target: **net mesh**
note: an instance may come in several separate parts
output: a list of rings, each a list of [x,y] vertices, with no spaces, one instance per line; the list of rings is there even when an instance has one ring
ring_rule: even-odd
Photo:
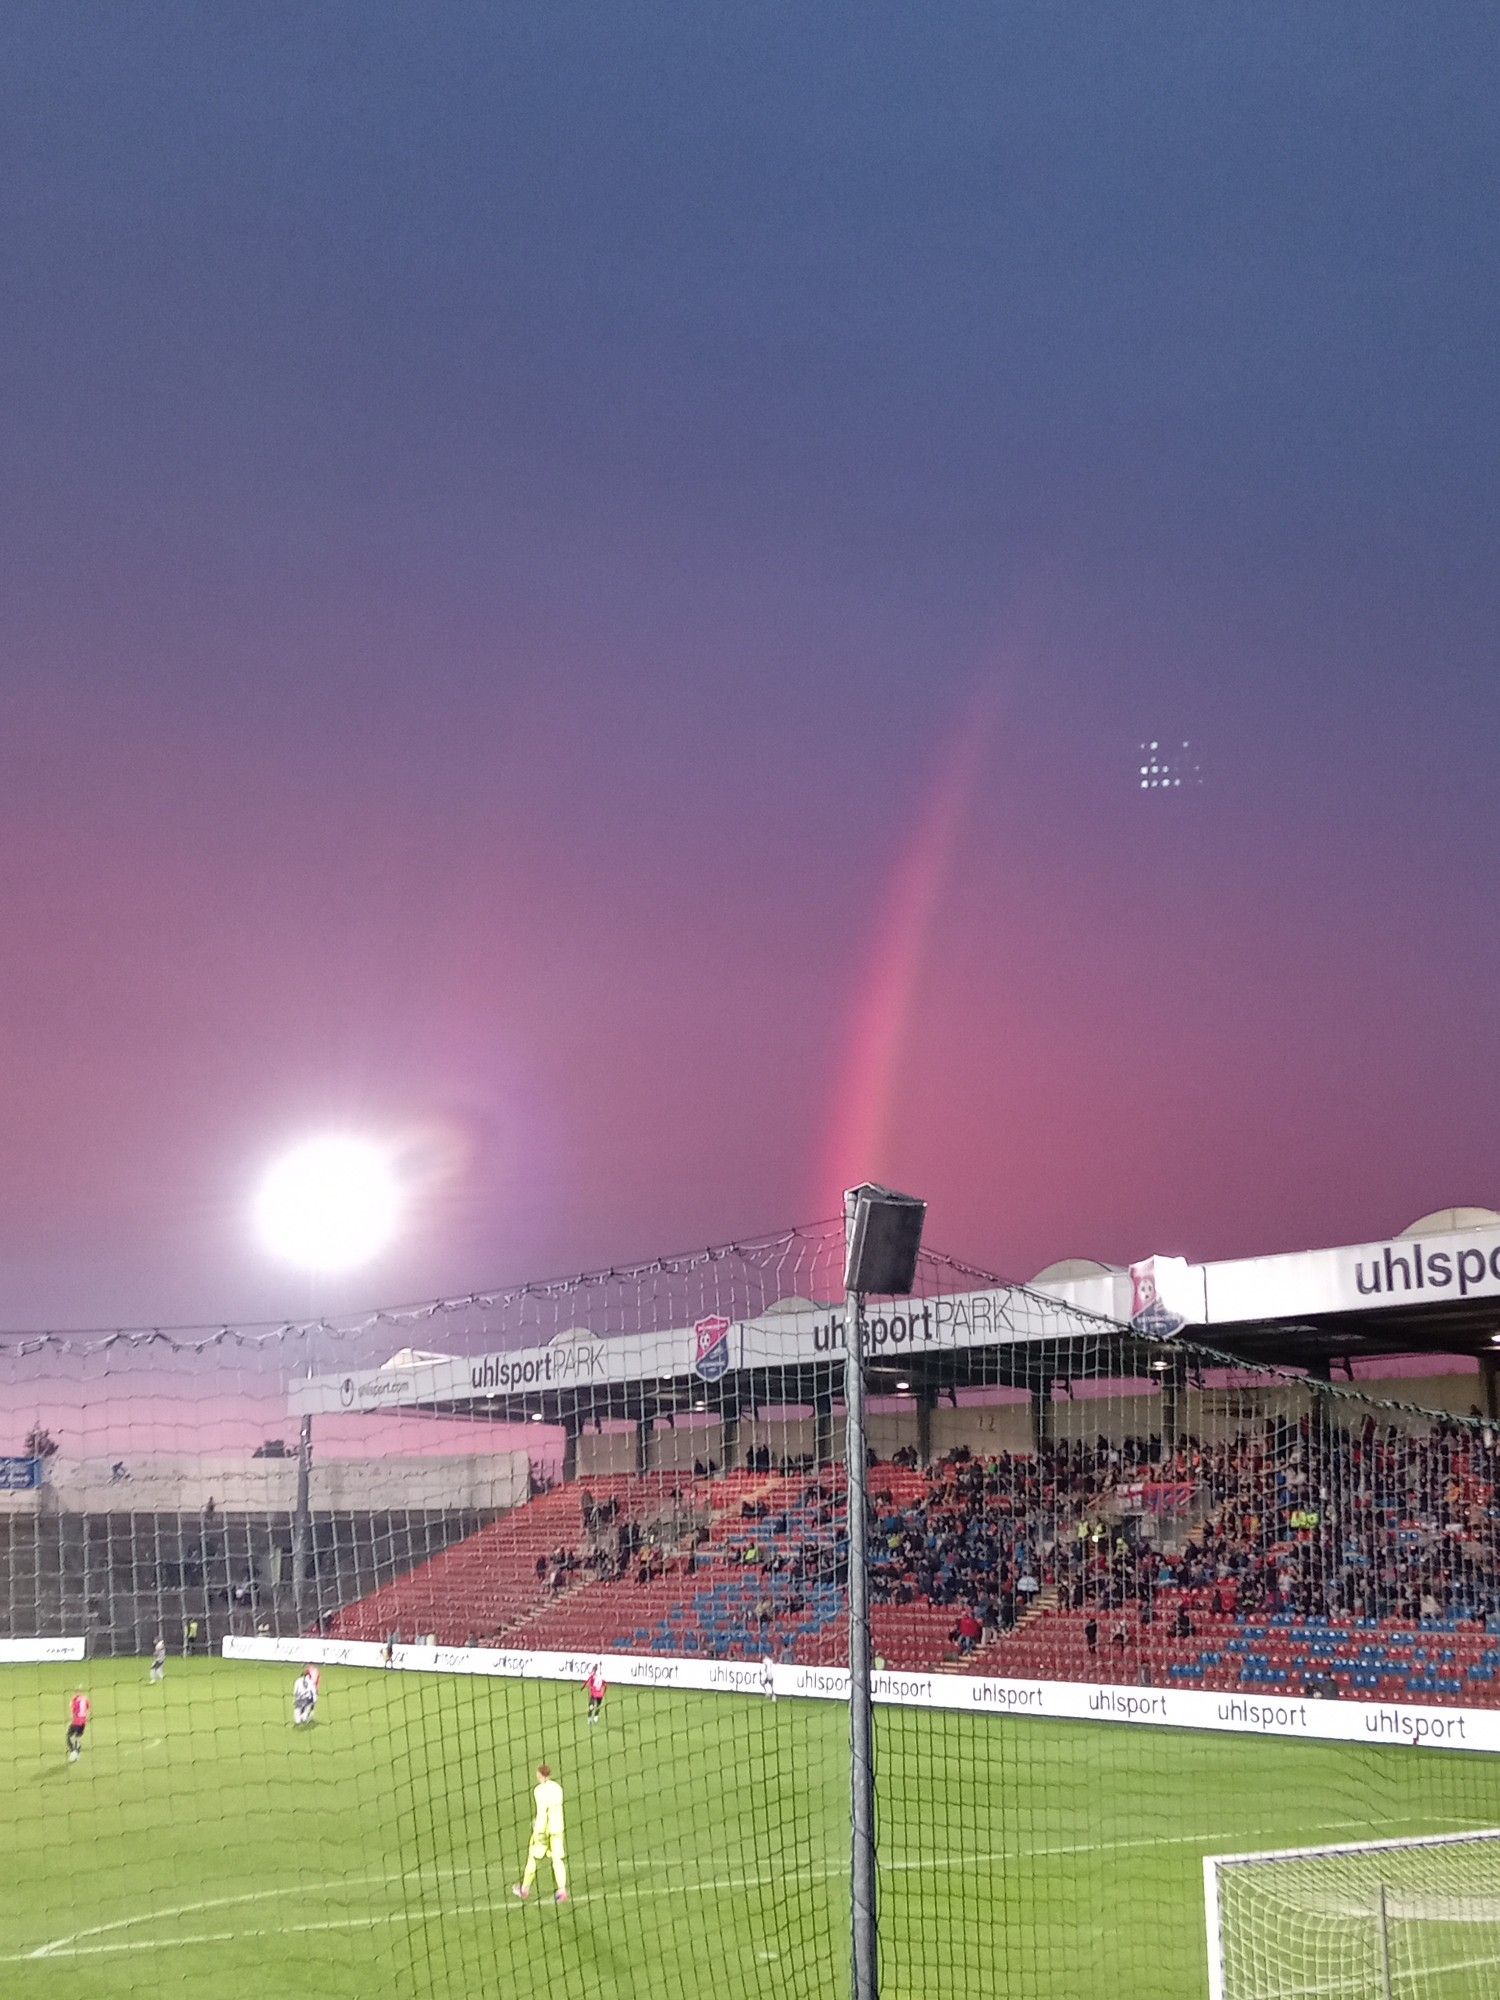
[[[1293,2000],[1294,1996],[1348,1996],[1348,2000],[1478,2000],[1495,1992],[1500,1965],[1500,1832],[1484,1831],[1464,1836],[1364,1844],[1212,1861],[1208,1864],[1210,1946],[1216,1972],[1215,2000]]]
[[[1490,1762],[1475,1754],[1500,1657],[1496,1612],[1494,1431],[1471,1416],[1427,1412],[1283,1371],[1247,1368],[1200,1348],[1097,1325],[1043,1329],[1035,1339],[968,1347],[956,1336],[911,1361],[901,1377],[930,1408],[908,1485],[895,1489],[883,1466],[872,1469],[876,1649],[896,1668],[975,1677],[971,1714],[892,1705],[881,1710],[881,1802],[890,1870],[882,1908],[882,1953],[896,1991],[917,1991],[933,1966],[949,1991],[1066,1995],[1095,1990],[1105,1962],[1112,1992],[1136,1997],[1202,1994],[1205,1958],[1196,1905],[1203,1854],[1491,1824]],[[954,1859],[942,1870],[919,1864],[933,1798]]]
[[[364,1995],[378,1982],[441,2000],[512,1987],[535,1995],[842,1994],[849,1984],[848,1487],[843,1457],[842,1223],[601,1274],[307,1326],[4,1339],[0,1367],[10,1431],[0,1511],[0,1678],[18,1842],[0,1900],[5,1990],[48,1997],[195,1990],[211,1972],[270,1998]],[[895,1996],[1024,1994],[1059,2000],[1096,1990],[1101,1963],[1121,2000],[1183,2000],[1204,1990],[1203,1856],[1488,1826],[1494,1817],[1487,1731],[1500,1652],[1492,1428],[1148,1338],[929,1254],[911,1300],[870,1302],[866,1330],[882,1991]],[[63,1742],[77,1688],[93,1705],[73,1763]],[[535,1795],[542,1763],[562,1790],[562,1836]]]

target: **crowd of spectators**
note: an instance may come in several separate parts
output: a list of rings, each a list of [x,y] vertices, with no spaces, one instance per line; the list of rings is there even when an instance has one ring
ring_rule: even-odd
[[[710,1535],[710,1511],[680,1485],[645,1514],[625,1513],[617,1496],[597,1503],[586,1491],[580,1497],[585,1539],[579,1549],[537,1559],[537,1578],[556,1592],[576,1578],[647,1585],[669,1574],[694,1574]]]
[[[739,1538],[729,1546],[728,1559],[732,1565],[781,1582],[774,1599],[777,1609],[795,1615],[803,1608],[802,1587],[828,1583],[841,1584],[847,1579],[847,1527],[842,1496],[829,1481],[816,1477],[783,1503],[774,1504],[760,1497],[741,1502]]]
[[[1443,1420],[1420,1430],[1394,1420],[1381,1425],[1372,1413],[1352,1431],[1294,1419],[1270,1422],[1236,1446],[1199,1453],[1208,1509],[1171,1568],[1171,1580],[1184,1588],[1232,1596],[1233,1608],[1275,1615],[1412,1622],[1500,1617],[1500,1437],[1490,1425]]]
[[[1500,1434],[1477,1423],[1332,1420],[1321,1405],[1319,1415],[1269,1417],[1224,1440],[1142,1438],[1045,1441],[1037,1450],[979,1458],[961,1446],[928,1470],[922,1495],[901,1505],[872,1476],[871,1593],[877,1603],[952,1608],[951,1644],[964,1656],[1015,1628],[1038,1602],[1084,1613],[1088,1648],[1122,1649],[1153,1623],[1174,1639],[1191,1639],[1206,1619],[1236,1613],[1372,1620],[1500,1619]],[[711,1553],[717,1562],[765,1580],[757,1608],[779,1616],[809,1586],[847,1579],[847,1543],[842,1486],[814,1472],[799,1492],[742,1500],[732,1537]],[[584,1503],[585,1547],[538,1559],[538,1579],[559,1590],[578,1574],[646,1582],[669,1572],[695,1572],[711,1539],[709,1513],[678,1494],[648,1522],[620,1518],[619,1502]]]
[[[1106,1477],[1090,1447],[1065,1442],[1032,1454],[1007,1454],[980,1460],[958,1447],[930,1472],[925,1495],[901,1509],[881,1497],[876,1478],[872,1543],[872,1595],[878,1603],[951,1605],[959,1612],[951,1638],[963,1653],[1013,1627],[1047,1581],[1059,1506],[1079,1503],[1102,1490]]]
[[[1207,1442],[1185,1435],[1169,1448],[1158,1437],[1048,1442],[1037,1451],[978,1459],[960,1447],[930,1471],[925,1495],[905,1507],[874,1504],[872,1590],[877,1601],[953,1606],[958,1615],[950,1637],[962,1654],[1017,1625],[1038,1598],[1090,1614],[1091,1643],[1125,1644],[1133,1626],[1163,1618],[1172,1637],[1193,1637],[1195,1616],[1248,1612],[1325,1618],[1411,1621],[1500,1617],[1500,1434],[1480,1424],[1441,1420],[1423,1429],[1371,1415],[1353,1429],[1305,1416],[1272,1418],[1229,1439]]]

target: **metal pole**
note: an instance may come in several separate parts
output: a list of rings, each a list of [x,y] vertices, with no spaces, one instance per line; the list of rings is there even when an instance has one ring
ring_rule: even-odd
[[[301,1420],[299,1439],[297,1478],[291,1554],[294,1613],[300,1634],[308,1623],[305,1613],[307,1554],[310,1536],[310,1479],[312,1463],[312,1418],[306,1414]]]
[[[306,1573],[311,1535],[311,1474],[313,1458],[313,1431],[311,1414],[302,1416],[299,1432],[298,1463],[291,1554],[294,1615],[300,1635],[307,1628],[306,1605]],[[310,1323],[307,1336],[307,1378],[312,1381],[316,1373],[316,1323]],[[316,1314],[318,1286],[315,1274],[311,1282],[313,1309]]]
[[[1378,1892],[1378,1916],[1383,2000],[1393,2000],[1393,1989],[1386,1885],[1381,1883]]]
[[[866,1458],[863,1295],[846,1294],[846,1356],[845,1373],[851,1767],[852,2000],[879,2000],[874,1749],[867,1559],[868,1485]]]

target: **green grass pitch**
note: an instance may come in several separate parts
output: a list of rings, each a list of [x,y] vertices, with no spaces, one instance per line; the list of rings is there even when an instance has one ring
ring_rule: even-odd
[[[823,1702],[611,1690],[602,1726],[588,1729],[581,1690],[568,1686],[326,1668],[317,1725],[290,1726],[291,1668],[174,1659],[163,1687],[136,1661],[0,1669],[0,1778],[11,1839],[0,1888],[0,1993],[7,2000],[97,2000],[211,1993],[234,2000],[481,2000],[630,2000],[631,1995],[832,2000],[848,1991],[846,1714]],[[1485,1757],[886,1710],[880,1716],[883,1991],[893,2000],[1201,2000],[1205,1986],[1200,1860],[1210,1853],[1493,1825],[1500,1820],[1500,1765]],[[524,1858],[534,1763],[546,1756],[566,1788],[573,1903],[555,1908],[544,1875],[531,1905],[509,1897]],[[67,1695],[80,1679],[94,1697],[94,1720],[79,1764],[64,1760]]]

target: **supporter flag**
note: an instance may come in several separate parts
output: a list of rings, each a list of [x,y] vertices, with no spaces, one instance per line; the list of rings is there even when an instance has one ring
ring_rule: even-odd
[[[1192,1297],[1192,1277],[1186,1260],[1180,1257],[1154,1256],[1129,1266],[1133,1289],[1132,1324],[1144,1333],[1161,1337],[1175,1335],[1186,1325],[1195,1302]]]
[[[729,1336],[732,1322],[721,1315],[709,1315],[697,1321],[694,1328],[695,1338],[695,1370],[701,1379],[712,1382],[718,1380],[727,1372],[730,1362]]]

